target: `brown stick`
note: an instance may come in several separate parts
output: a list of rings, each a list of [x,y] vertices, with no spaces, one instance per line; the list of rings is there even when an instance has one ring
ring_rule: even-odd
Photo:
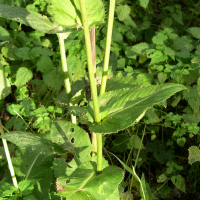
[[[94,76],[96,80],[96,54],[95,39],[95,26],[93,26],[90,30],[90,38],[91,44],[92,54],[93,66]],[[96,134],[94,133],[93,132],[91,136],[92,142],[92,144],[94,153],[98,152],[97,151],[97,147]]]
[[[91,43],[92,55],[93,65],[94,75],[96,79],[96,54],[95,39],[95,26],[93,26],[90,30],[90,39]]]

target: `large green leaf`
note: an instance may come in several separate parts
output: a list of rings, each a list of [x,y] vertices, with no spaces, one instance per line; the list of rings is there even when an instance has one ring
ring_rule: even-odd
[[[52,142],[58,143],[66,147],[66,149],[70,149],[71,153],[73,153],[74,157],[74,159],[68,164],[72,167],[68,169],[68,175],[72,171],[79,165],[84,162],[92,160],[90,155],[92,150],[93,149],[88,135],[87,132],[82,129],[76,125],[75,125],[70,122],[63,120],[55,120],[53,124],[52,125],[50,135]]]
[[[101,124],[90,124],[90,128],[91,132],[100,133],[115,133],[126,128],[131,125],[138,122],[143,116],[148,108],[156,104],[165,100],[177,92],[187,88],[183,85],[175,84],[164,84],[162,85],[155,85],[144,87],[132,88],[134,89],[126,88],[122,89],[108,92],[105,93],[99,97],[99,103],[102,120]],[[93,109],[93,105],[94,104],[90,103],[87,109],[88,111],[85,116],[92,122],[94,122]]]
[[[24,24],[42,32],[49,33],[55,33],[62,32],[59,30],[59,26],[55,23],[53,23],[45,16],[43,16],[35,12],[27,10],[27,9],[20,7],[11,6],[3,4],[0,4],[0,17],[1,17],[13,20]]]
[[[87,162],[82,164],[74,171],[70,177],[70,182],[66,183],[62,185],[60,181],[59,182],[60,178],[58,178],[57,187],[59,183],[59,188],[61,188],[58,193],[63,196],[67,198],[69,200],[79,199],[80,200],[112,200],[119,199],[118,184],[122,181],[123,175],[123,171],[119,168],[115,166],[110,166],[104,169],[100,175],[96,175],[96,166],[95,164],[91,162]]]
[[[53,176],[52,164],[55,157],[55,155],[43,154],[34,151],[30,152],[29,150],[18,148],[16,152],[15,153],[15,157],[12,158],[12,162],[17,176],[18,181],[29,180],[33,180],[38,183],[37,184],[38,187],[35,187],[34,192],[34,196],[37,197],[37,200],[41,200],[48,199],[49,195],[49,191]]]
[[[9,95],[11,92],[11,87],[9,82],[5,74],[4,68],[2,66],[0,62],[0,99],[2,99]]]
[[[54,13],[54,18],[57,23],[62,26],[65,27],[71,28],[76,27],[82,27],[81,17],[80,6],[79,0],[73,0],[75,1],[67,0],[52,0],[52,6]],[[103,4],[101,0],[85,0],[87,14],[88,20],[88,24],[90,27],[96,24],[102,23],[104,20],[104,16],[105,16]]]
[[[57,152],[59,153],[63,153],[66,152],[62,149],[65,147],[62,147],[54,143],[49,140],[43,138],[37,135],[26,132],[18,131],[13,131],[1,136],[0,137],[5,139],[15,144],[23,149],[25,149],[32,152],[44,154],[53,154]]]

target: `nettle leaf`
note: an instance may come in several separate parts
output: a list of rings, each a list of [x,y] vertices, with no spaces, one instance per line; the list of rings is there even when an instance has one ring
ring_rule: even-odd
[[[130,13],[131,10],[129,6],[127,5],[119,5],[118,7],[117,5],[116,12],[120,21],[122,21],[128,17]]]
[[[188,149],[189,151],[188,162],[191,166],[194,162],[199,161],[200,161],[200,149],[196,146],[192,146]]]
[[[74,0],[73,2],[70,0],[52,0],[52,7],[54,14],[54,18],[56,22],[60,25],[64,27],[72,28],[77,27],[82,27],[81,17],[80,6],[79,0]],[[103,4],[101,0],[86,0],[85,2],[88,21],[88,25],[91,27],[96,24],[102,23],[104,20],[105,15],[104,10]]]
[[[193,44],[193,40],[188,36],[185,36],[177,38],[174,40],[174,48],[177,50],[186,51],[190,51],[194,49],[195,48]]]
[[[1,200],[6,199],[2,197],[5,197],[12,196],[12,195],[15,191],[16,193],[18,189],[17,188],[13,186],[14,185],[7,182],[1,180],[0,185],[0,198]]]
[[[32,71],[31,71],[25,67],[21,67],[17,72],[16,78],[16,82],[15,83],[18,88],[22,87],[24,85],[29,81],[32,79],[33,75]]]
[[[195,38],[200,39],[200,27],[190,27],[192,28],[188,28],[188,32],[192,34]]]
[[[48,71],[49,72],[44,73],[43,78],[44,83],[48,86],[54,88],[55,90],[59,90],[63,84],[64,83],[63,78],[61,74],[59,74],[58,69],[59,68],[54,68]]]
[[[131,50],[139,54],[145,54],[146,50],[149,49],[149,44],[147,43],[141,43],[137,44],[131,47],[133,48]]]
[[[0,27],[0,40],[7,41],[13,41],[12,37],[11,37],[9,32],[4,28],[1,26]]]
[[[73,173],[70,177],[70,182],[63,185],[60,185],[60,188],[63,188],[57,193],[65,197],[69,200],[79,199],[84,200],[89,200],[87,199],[96,200],[96,199],[100,200],[119,199],[119,195],[118,186],[122,180],[123,176],[123,171],[119,168],[115,166],[108,166],[107,168],[103,169],[102,173],[96,176],[96,172],[94,163],[88,162],[80,165]]]
[[[41,57],[37,63],[37,67],[39,71],[43,72],[43,73],[51,69],[53,69],[53,63],[50,57],[48,56],[41,56]]]
[[[5,71],[2,65],[1,64],[0,62],[0,99],[2,99],[9,95],[11,92],[11,86],[6,76]]]
[[[148,4],[149,4],[149,0],[139,0],[140,4],[140,6],[144,7],[142,8],[147,8]]]
[[[42,32],[47,33],[52,33],[61,32],[58,30],[58,26],[54,25],[46,16],[43,16],[35,12],[28,10],[24,8],[20,7],[11,6],[3,4],[0,4],[0,17],[13,20],[24,24]]]
[[[164,84],[162,85],[155,85],[144,87],[133,88],[129,88],[107,92],[99,97],[99,101],[100,111],[102,116],[102,122],[99,124],[91,124],[89,128],[92,132],[99,133],[115,133],[126,128],[131,125],[138,122],[143,116],[148,108],[156,104],[165,100],[175,93],[180,91],[187,88],[186,87],[178,84]],[[94,118],[92,110],[93,106],[91,101],[88,107],[88,111],[86,117],[93,119],[92,122],[94,121]]]
[[[12,131],[14,132],[10,132],[2,136],[1,137],[15,144],[23,149],[25,149],[28,151],[43,154],[53,154],[57,152],[59,153],[63,153],[65,152],[63,149],[63,148],[56,144],[51,142],[50,140],[44,139],[41,137],[37,135],[32,134],[27,132],[17,131]]]
[[[154,52],[154,53],[149,55],[148,58],[152,58],[151,59],[150,65],[166,61],[168,58],[169,57],[161,52],[162,51],[157,50],[155,51]]]
[[[15,54],[17,56],[20,58],[23,58],[21,59],[26,60],[30,58],[29,55],[30,48],[28,47],[20,47],[22,48],[17,48]]]
[[[157,45],[161,45],[165,43],[163,42],[168,39],[167,35],[165,35],[165,34],[161,32],[162,33],[159,33],[155,36],[152,38],[153,43]]]
[[[69,57],[68,56],[67,61],[68,67],[70,79],[73,83],[74,82],[78,80],[82,79],[82,77],[84,77],[86,73],[85,66],[83,62],[75,56],[74,55]]]
[[[198,112],[199,111],[200,101],[200,97],[199,93],[197,89],[197,85],[195,85],[192,87],[188,86],[188,91],[184,91],[183,94],[184,98],[186,99],[193,110],[194,112]]]
[[[178,57],[183,58],[190,58],[190,52],[188,51],[183,51],[179,52],[177,52],[174,54]]]

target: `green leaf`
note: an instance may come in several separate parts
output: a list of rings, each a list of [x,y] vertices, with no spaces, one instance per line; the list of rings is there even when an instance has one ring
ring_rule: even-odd
[[[158,34],[152,38],[153,43],[157,45],[163,45],[165,40],[169,39],[168,38],[166,35],[160,32]]]
[[[18,186],[20,190],[22,193],[22,195],[27,195],[31,194],[33,189],[34,189],[34,186],[32,185],[36,184],[36,179],[35,181],[33,180],[28,179],[30,180],[24,180],[20,182],[19,182]]]
[[[140,86],[146,86],[151,85],[152,81],[153,83],[153,78],[150,74],[140,73],[134,73],[130,75],[132,76],[124,76],[120,73],[116,74],[113,79],[108,79],[107,84],[106,91],[108,91],[119,90],[119,89],[132,87],[132,89],[135,85],[135,87]]]
[[[186,138],[184,137],[179,138],[177,140],[177,144],[182,147],[183,147],[186,141]]]
[[[25,67],[21,67],[17,72],[16,78],[16,82],[15,83],[18,88],[22,87],[24,85],[29,81],[32,79],[33,75],[32,71],[31,71]]]
[[[58,91],[64,83],[64,80],[62,75],[60,73],[59,75],[58,68],[54,68],[52,69],[51,69],[45,73],[44,72],[43,79],[44,83],[48,86],[53,88]]]
[[[58,26],[54,25],[46,16],[43,16],[35,12],[30,11],[24,8],[20,7],[11,6],[3,4],[0,4],[0,17],[13,20],[21,23],[31,27],[34,29],[38,30],[45,33],[51,33],[62,32],[58,30]]]
[[[116,12],[120,21],[122,21],[128,17],[130,13],[131,10],[129,6],[127,5],[119,5],[118,7],[117,5]]]
[[[22,60],[26,60],[30,58],[28,53],[29,53],[30,48],[28,47],[20,47],[22,48],[17,48],[17,49],[15,53],[16,57],[17,55],[18,57],[24,59]]]
[[[159,176],[157,180],[158,183],[162,183],[166,181],[167,179],[166,175],[164,174],[163,174]]]
[[[18,190],[17,188],[13,186],[14,185],[7,182],[5,182],[1,180],[0,185],[0,198],[2,199],[3,200],[6,198],[1,198],[2,197],[12,196],[12,193]]]
[[[188,51],[183,51],[179,52],[177,52],[174,54],[178,57],[183,58],[190,58],[190,52]]]
[[[122,181],[123,175],[123,171],[119,168],[115,166],[110,166],[104,169],[103,169],[102,173],[96,176],[96,172],[94,163],[88,162],[80,165],[73,173],[69,178],[70,182],[64,185],[62,191],[57,192],[69,200],[79,199],[82,200],[88,200],[88,198],[92,200],[97,200],[95,199],[104,200],[108,200],[112,198],[113,199],[119,199],[119,192],[115,192],[118,188],[119,183]]]
[[[147,49],[149,49],[149,47],[148,43],[141,43],[137,44],[131,47],[133,48],[131,50],[139,54],[145,54]]]
[[[27,132],[17,131],[12,131],[14,132],[10,132],[2,136],[1,137],[15,144],[23,149],[26,149],[27,151],[44,154],[53,154],[57,152],[59,153],[63,153],[65,152],[62,147],[61,147],[56,144],[52,143],[52,142],[37,135],[32,134]]]
[[[0,40],[6,41],[10,41],[13,42],[13,41],[12,37],[11,37],[9,32],[4,28],[1,26],[0,27]]]
[[[71,103],[74,105],[78,103],[81,99],[83,99],[85,91],[85,82],[83,80],[79,80],[75,82],[74,82],[71,87],[72,93]],[[69,101],[68,103],[68,98],[66,92],[66,90],[63,90],[60,94],[57,100],[58,103],[60,103],[68,105]]]
[[[140,6],[141,6],[146,9],[149,3],[149,0],[139,0],[140,4]]]
[[[70,162],[70,166],[73,168],[68,169],[68,173],[69,173],[79,165],[84,162],[91,160],[91,158],[90,154],[92,150],[92,146],[89,139],[88,135],[84,130],[77,126],[69,122],[62,120],[55,120],[51,127],[50,137],[52,141],[52,142],[61,144],[66,147],[65,148],[70,150],[74,155],[74,159]]]
[[[188,32],[192,34],[195,38],[200,39],[200,27],[190,27],[192,28],[188,28]]]
[[[69,72],[70,79],[73,83],[74,82],[78,80],[81,80],[85,75],[86,73],[84,63],[74,55],[69,57],[68,56],[67,61]]]
[[[53,69],[53,63],[49,56],[40,56],[42,57],[38,60],[37,65],[38,70],[44,73],[45,72],[46,72],[51,69]]]
[[[171,180],[174,185],[175,185],[177,189],[181,190],[182,192],[186,192],[185,186],[185,182],[184,178],[180,175],[175,175],[177,176],[172,176]]]
[[[177,84],[165,84],[161,85],[155,85],[144,87],[140,87],[133,89],[128,88],[104,93],[104,94],[99,97],[99,104],[101,113],[107,113],[100,124],[91,124],[89,129],[93,132],[100,133],[115,133],[126,128],[131,125],[138,122],[143,116],[148,108],[153,106],[155,104],[161,102],[165,100],[175,93],[184,89],[187,87]],[[91,111],[92,103],[90,103],[88,108],[88,112],[85,117],[90,116],[94,118],[93,116],[89,114]]]
[[[74,0],[73,2],[69,0],[52,0],[52,7],[54,14],[54,18],[56,22],[60,25],[64,27],[72,28],[77,27],[82,27],[81,17],[80,6],[79,0]],[[104,10],[103,4],[101,0],[94,0],[96,1],[90,0],[86,0],[85,2],[88,21],[88,25],[91,27],[96,24],[102,23],[104,20],[105,15]]]
[[[187,150],[189,151],[188,162],[191,166],[194,162],[199,161],[200,161],[200,149],[196,146],[192,146]]]
[[[180,50],[184,52],[185,51],[190,51],[194,49],[193,40],[188,36],[185,36],[181,37],[175,38],[174,43],[174,47],[176,50]]]
[[[167,74],[166,74],[162,72],[158,74],[158,79],[161,84],[163,84],[167,79]]]
[[[11,92],[11,86],[6,76],[5,71],[2,65],[1,64],[0,62],[0,84],[1,82],[0,87],[0,99],[2,99],[9,95]]]
[[[55,157],[55,155],[43,154],[39,153],[41,152],[30,151],[26,149],[18,148],[15,153],[15,157],[12,158],[12,162],[14,167],[15,172],[18,178],[18,181],[22,181],[19,185],[22,190],[23,193],[29,193],[31,189],[33,193],[37,200],[39,200],[48,199],[49,195],[49,189],[52,182],[53,176],[52,164]],[[32,186],[34,186],[34,189],[32,190]],[[30,183],[30,185],[27,184]],[[36,184],[35,186],[33,185]]]
[[[167,60],[168,58],[169,57],[161,52],[162,51],[157,50],[155,51],[153,51],[155,52],[147,57],[151,58],[151,60],[150,65],[163,62]]]
[[[183,95],[186,100],[187,100],[190,106],[193,110],[194,112],[198,112],[199,111],[200,101],[200,95],[197,89],[197,85],[195,85],[192,87],[188,86],[188,90],[183,92]]]
[[[126,16],[128,17],[123,20],[124,24],[126,24],[126,25],[131,27],[136,30],[139,30],[137,26],[137,25],[130,16]]]
[[[144,183],[144,178],[143,180],[143,184],[141,181],[137,174],[136,174],[134,166],[133,168],[134,169],[132,169],[122,161],[116,156],[110,152],[108,153],[112,154],[116,159],[117,157],[117,159],[123,166],[126,170],[127,171],[131,174],[132,174],[135,179],[140,183],[140,193],[143,198],[143,200],[145,200],[149,199],[148,196],[149,196],[148,194],[145,186],[146,186]]]

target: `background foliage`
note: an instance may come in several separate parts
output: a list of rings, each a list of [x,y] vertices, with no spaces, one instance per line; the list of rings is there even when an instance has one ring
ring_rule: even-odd
[[[121,131],[117,135],[104,135],[104,155],[107,161],[104,161],[104,166],[113,165],[122,167],[116,158],[108,153],[109,151],[114,153],[130,167],[134,165],[143,133],[146,132],[139,156],[136,170],[141,178],[143,172],[155,199],[185,199],[189,197],[195,199],[200,198],[198,190],[200,177],[199,168],[199,150],[200,134],[199,130],[200,114],[200,80],[199,76],[200,68],[200,5],[199,1],[191,0],[149,1],[144,0],[132,2],[127,0],[117,0],[116,5],[110,60],[109,66],[107,91],[113,91],[122,87],[119,81],[126,82],[126,88],[130,85],[142,85],[146,86],[157,85],[164,83],[179,83],[185,85],[188,89],[177,93],[169,99],[148,109],[145,115],[140,122]],[[12,153],[12,158],[19,180],[20,195],[12,185],[2,145],[0,147],[0,199],[38,199],[42,192],[40,199],[61,199],[55,192],[59,185],[55,185],[57,177],[61,182],[71,175],[75,181],[79,177],[77,171],[72,176],[69,172],[62,171],[72,159],[74,154],[78,155],[84,149],[83,155],[89,154],[92,148],[90,144],[79,145],[80,138],[75,138],[76,145],[69,134],[74,132],[74,127],[68,127],[69,135],[65,142],[53,137],[55,129],[53,122],[57,118],[63,118],[70,120],[70,111],[79,115],[78,122],[85,124],[92,120],[92,116],[83,116],[90,97],[88,86],[88,74],[86,68],[86,55],[83,32],[79,29],[71,33],[65,43],[65,48],[67,52],[67,60],[75,105],[69,109],[67,105],[60,60],[60,52],[57,39],[55,34],[46,34],[11,20],[0,18],[0,63],[8,78],[12,94],[0,101],[1,117],[7,131],[21,131],[12,136],[13,140],[25,137],[22,132],[27,131],[45,139],[42,143],[36,145],[43,146],[42,153],[47,152],[51,155],[43,154],[36,150],[30,154],[10,143],[9,148]],[[0,4],[22,7],[27,8],[31,11],[35,11],[47,16],[54,20],[52,13],[51,0],[0,0]],[[96,28],[97,79],[100,84],[106,38],[106,21]],[[140,198],[138,182],[131,178],[130,174],[126,173],[119,187],[121,199]],[[73,151],[58,159],[53,159],[57,156],[51,152],[57,147],[62,153],[63,149],[53,144],[55,140],[66,146],[70,146]],[[107,17],[109,1],[103,1]],[[52,142],[52,149],[48,148],[47,141],[50,137]],[[58,161],[63,167],[61,171],[57,170]],[[113,166],[113,170],[121,176],[120,172]],[[90,174],[94,173],[92,166],[90,166]],[[81,141],[88,141],[88,137],[81,133],[86,138]],[[77,163],[72,161],[71,165],[77,166]],[[28,168],[33,165],[37,165],[37,168]],[[46,169],[45,173],[41,173],[42,169]],[[80,157],[79,159],[87,159],[87,157]],[[78,103],[80,107],[74,107]],[[111,80],[116,81],[115,85]]]

